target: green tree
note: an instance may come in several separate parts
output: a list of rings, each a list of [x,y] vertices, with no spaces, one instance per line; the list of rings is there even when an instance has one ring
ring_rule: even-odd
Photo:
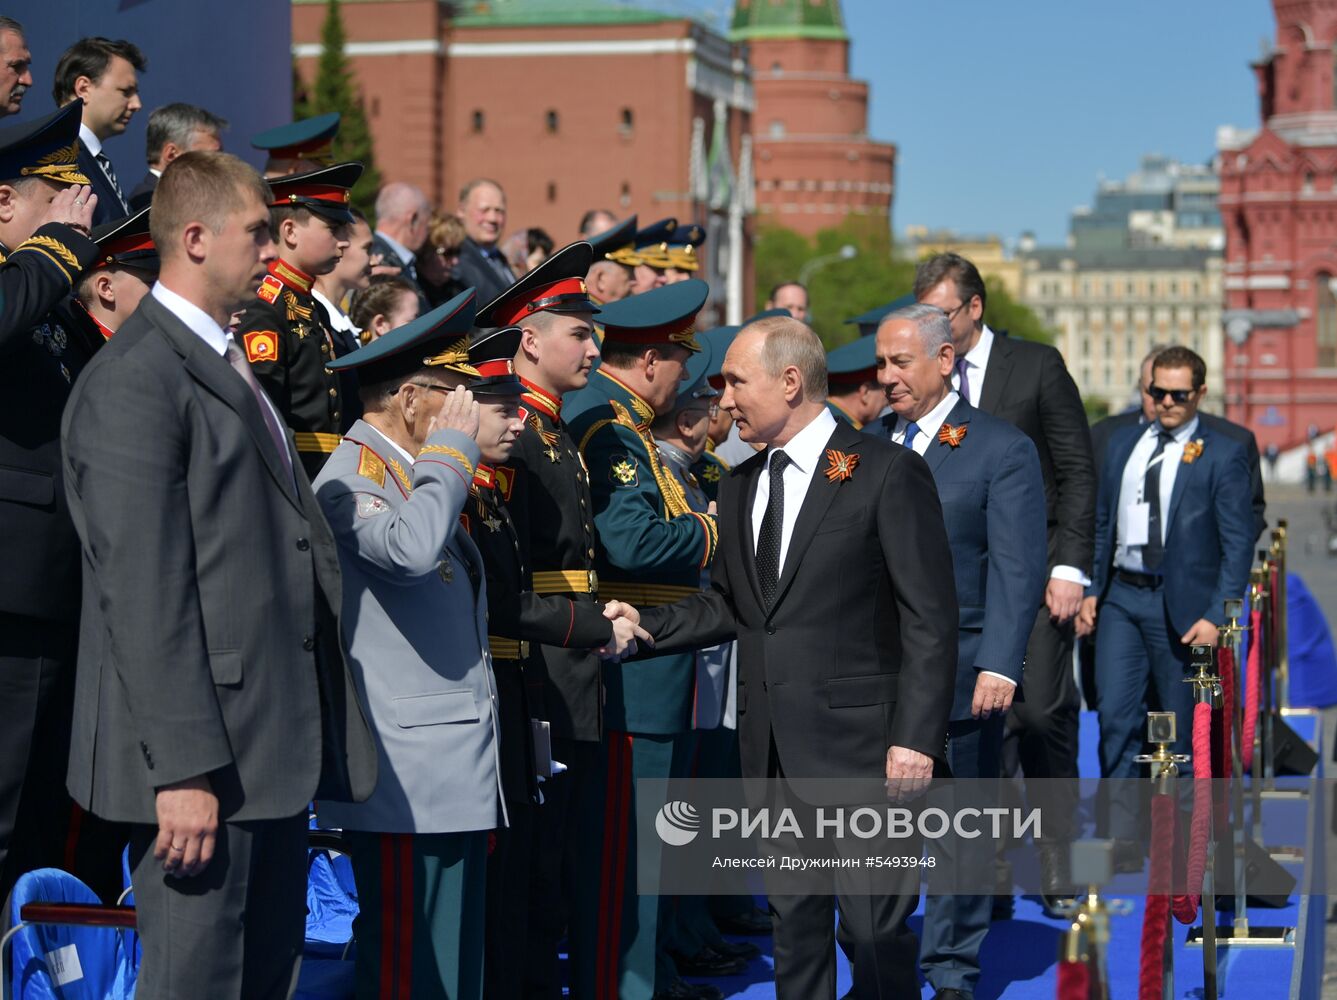
[[[341,116],[340,128],[333,145],[334,162],[355,160],[364,164],[364,172],[352,190],[352,203],[370,216],[376,193],[382,183],[375,165],[373,143],[361,96],[356,87],[353,74],[344,50],[346,38],[338,0],[328,0],[327,11],[322,27],[322,49],[313,86],[309,89],[294,87],[294,116],[299,118],[338,111]]]

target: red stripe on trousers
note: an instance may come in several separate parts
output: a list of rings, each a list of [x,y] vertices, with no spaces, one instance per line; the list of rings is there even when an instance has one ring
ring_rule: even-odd
[[[400,842],[401,906],[401,921],[399,947],[399,995],[407,1000],[412,997],[412,984],[413,928],[415,903],[412,835],[404,834],[398,836]]]
[[[380,837],[381,853],[381,881],[382,903],[381,959],[379,996],[384,1000],[393,1000],[395,993],[394,963],[396,954],[395,943],[395,902],[397,894],[397,887],[394,863],[394,850],[393,835],[383,833]]]

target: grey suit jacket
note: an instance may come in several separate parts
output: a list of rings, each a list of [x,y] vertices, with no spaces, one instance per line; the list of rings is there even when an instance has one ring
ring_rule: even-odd
[[[72,796],[91,812],[114,821],[155,822],[155,787],[208,773],[227,821],[273,819],[301,814],[316,793],[363,799],[375,783],[375,755],[340,652],[333,612],[341,600],[335,544],[298,461],[296,485],[287,474],[252,393],[226,361],[150,294],[83,373],[66,408],[62,428],[66,489],[84,560],[84,596],[68,781]]]
[[[371,425],[361,420],[354,424],[316,478],[316,492],[337,539],[344,584],[342,624],[360,699],[372,723],[380,761],[378,787],[368,801],[355,805],[318,802],[321,823],[346,829],[403,833],[438,833],[493,829],[504,822],[495,685],[487,639],[487,603],[482,556],[459,521],[479,455],[475,441],[458,431],[440,430],[429,437],[416,461],[407,466],[403,455]]]

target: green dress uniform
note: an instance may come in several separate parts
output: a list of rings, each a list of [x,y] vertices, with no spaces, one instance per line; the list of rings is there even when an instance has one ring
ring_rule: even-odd
[[[527,995],[558,998],[563,994],[558,946],[566,935],[571,996],[592,998],[598,916],[597,897],[605,786],[600,740],[602,732],[602,662],[587,646],[538,641],[531,644],[526,668],[534,683],[529,686],[532,707],[549,723],[553,757],[568,769],[543,785],[544,804],[539,813],[540,851],[532,866],[529,954],[524,966]],[[564,421],[561,400],[537,384],[521,379],[524,386],[520,412],[526,424],[507,463],[495,469],[496,487],[528,552],[533,595],[567,601],[572,617],[602,610],[594,567],[596,541],[588,476]],[[531,312],[544,310],[592,315],[597,308],[586,295],[583,279],[592,263],[592,250],[586,242],[564,247],[478,313],[479,327],[519,324]]]
[[[717,501],[720,483],[723,475],[728,473],[730,466],[715,454],[709,443],[705,452],[692,464],[690,470],[708,501]]]
[[[325,313],[311,292],[315,279],[280,257],[271,264],[254,301],[247,306],[236,327],[236,336],[260,382],[294,434],[296,447],[309,477],[314,480],[345,432],[360,415],[359,401],[347,392],[348,374],[342,378],[328,366],[345,353],[342,343],[328,326]],[[338,225],[354,221],[348,209],[348,191],[362,171],[361,164],[351,163],[271,181],[274,198],[271,207],[302,207]]]
[[[592,375],[590,384],[574,401],[585,408],[570,419],[589,471],[596,523],[600,599],[620,599],[639,607],[670,603],[699,591],[701,573],[714,556],[719,534],[713,516],[693,511],[678,481],[663,468],[649,427],[655,411],[605,364]],[[675,736],[692,728],[696,675],[694,654],[686,653],[628,662],[606,675],[605,744],[608,772],[606,827],[615,833],[604,843],[599,958],[595,998],[650,998],[677,974],[657,956],[659,899],[635,894],[637,854],[659,849],[659,841],[638,844],[635,821],[637,778],[669,778],[674,770]],[[691,326],[709,291],[705,283],[694,279],[656,289],[602,308],[607,339],[676,344],[696,352]]]

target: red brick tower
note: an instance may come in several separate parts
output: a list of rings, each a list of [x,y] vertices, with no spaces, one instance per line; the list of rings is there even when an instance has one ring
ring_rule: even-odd
[[[840,224],[848,216],[864,217],[885,229],[889,226],[893,192],[895,146],[867,138],[868,83],[849,78],[849,40],[837,0],[736,0],[730,39],[749,43],[757,107],[753,114],[758,221],[777,224],[808,234]]]
[[[1226,235],[1224,324],[1226,336],[1224,384],[1227,417],[1253,428],[1261,448],[1273,443],[1285,450],[1301,443],[1310,424],[1325,430],[1333,428],[1337,390],[1337,156],[1337,4],[1334,0],[1272,0],[1278,28],[1274,47],[1252,66],[1257,78],[1262,128],[1247,133],[1223,128],[1218,138],[1221,180],[1220,210]],[[1220,385],[1222,372],[1208,375]]]

